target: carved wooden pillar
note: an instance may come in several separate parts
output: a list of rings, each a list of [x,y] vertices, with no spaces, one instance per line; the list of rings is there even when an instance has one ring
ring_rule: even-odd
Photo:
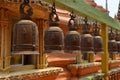
[[[37,68],[42,68],[46,67],[46,54],[44,52],[44,26],[46,25],[44,20],[42,19],[37,19],[36,24],[37,22],[39,34],[39,53],[40,53],[37,57]]]
[[[1,45],[0,49],[1,61],[3,62],[0,63],[0,67],[2,71],[5,71],[9,69],[10,67],[10,48],[11,50],[10,46],[11,42],[10,36],[11,38],[11,36],[10,32],[11,34],[10,23],[9,24],[10,20],[8,19],[10,19],[8,14],[6,13],[9,12],[5,9],[1,9],[0,11],[1,15],[0,20],[0,30],[1,28],[0,35],[0,44],[1,42],[0,47]]]

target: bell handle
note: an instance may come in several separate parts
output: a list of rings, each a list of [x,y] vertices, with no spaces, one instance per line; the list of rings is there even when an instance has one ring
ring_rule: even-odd
[[[77,26],[77,21],[75,20],[76,16],[72,11],[70,15],[71,17],[68,22],[68,25],[69,31],[73,30],[77,30],[78,24]]]
[[[21,18],[24,19],[29,19],[27,20],[31,19],[32,13],[33,15],[33,10],[31,6],[29,4],[29,0],[24,0],[24,1],[20,6],[20,10]],[[27,7],[27,10],[25,12],[25,7]]]

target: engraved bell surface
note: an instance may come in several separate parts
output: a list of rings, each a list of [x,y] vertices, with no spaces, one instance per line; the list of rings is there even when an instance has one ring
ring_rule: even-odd
[[[65,38],[65,44],[64,42],[65,46],[65,52],[69,52],[71,53],[78,52],[76,53],[80,52],[81,47],[80,46],[81,40],[80,39],[80,35],[77,31],[77,27],[78,27],[76,22],[78,21],[75,20],[75,16],[72,12],[70,16],[71,16],[71,18],[68,23],[68,26],[69,30],[66,35]]]
[[[62,29],[58,27],[59,25],[59,19],[57,14],[56,13],[55,4],[53,4],[51,14],[50,12],[49,19],[49,26],[50,26],[45,32],[44,38],[44,42],[45,52],[48,53],[53,53],[51,52],[58,53],[63,53],[64,43],[64,35]]]

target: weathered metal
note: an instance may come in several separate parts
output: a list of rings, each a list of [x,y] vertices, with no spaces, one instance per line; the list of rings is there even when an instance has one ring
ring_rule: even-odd
[[[93,52],[93,48],[94,50],[93,45],[93,38],[91,34],[89,33],[90,31],[90,26],[87,21],[87,18],[85,18],[84,22],[85,20],[85,24],[82,24],[82,30],[81,43],[81,47],[82,53],[86,53]]]
[[[59,19],[57,14],[56,13],[55,4],[53,4],[51,14],[50,12],[49,19],[49,25],[50,27],[45,31],[44,40],[45,52],[49,53],[53,52],[57,52],[55,51],[62,53],[60,52],[64,52],[63,51],[64,46],[63,48],[64,42],[64,37],[62,29],[58,27],[59,25]]]
[[[80,50],[81,46],[80,48],[81,42],[80,35],[77,31],[77,28],[78,26],[76,22],[77,22],[75,19],[76,16],[72,13],[70,15],[71,17],[68,23],[68,26],[69,30],[66,35],[65,38],[65,44],[64,42],[65,46],[65,52],[70,52],[70,53],[74,52],[81,53]]]
[[[93,29],[94,39],[93,37],[94,43],[94,52],[97,53],[103,53],[103,43],[102,39],[100,35],[100,26],[96,23],[94,23],[93,25]]]

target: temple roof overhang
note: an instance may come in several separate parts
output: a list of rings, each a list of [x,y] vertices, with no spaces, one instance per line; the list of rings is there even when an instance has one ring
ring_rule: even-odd
[[[85,2],[83,1],[85,0],[43,0],[50,3],[53,3],[53,1],[57,4],[55,5],[61,8],[69,11],[72,12],[72,11],[78,15],[90,17],[88,18],[93,19],[100,22],[101,23],[103,23],[115,29],[120,30],[120,23],[108,15],[108,14],[101,11],[97,9],[92,6],[91,6]]]

